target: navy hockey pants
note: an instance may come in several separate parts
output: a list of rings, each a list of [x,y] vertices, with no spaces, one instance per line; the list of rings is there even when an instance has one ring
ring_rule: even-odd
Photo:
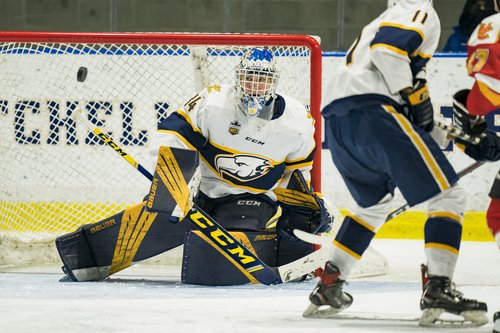
[[[326,141],[331,152],[334,163],[342,176],[351,194],[360,207],[370,207],[378,202],[389,193],[393,193],[397,186],[411,207],[422,202],[447,189],[458,181],[458,177],[453,168],[440,148],[428,133],[413,124],[406,118],[389,105],[376,105],[350,110],[346,115],[338,116],[333,113],[326,118],[325,129]]]

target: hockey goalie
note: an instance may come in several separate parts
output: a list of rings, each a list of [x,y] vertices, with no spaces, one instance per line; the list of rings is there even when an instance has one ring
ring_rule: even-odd
[[[313,192],[309,185],[315,147],[313,119],[302,104],[293,98],[276,92],[279,76],[279,70],[271,53],[261,48],[254,48],[241,58],[235,70],[235,83],[230,85],[211,85],[193,97],[182,107],[160,123],[151,144],[156,166],[150,191],[144,201],[102,221],[82,226],[76,231],[57,238],[56,245],[63,263],[64,280],[79,281],[92,281],[101,280],[136,263],[184,244],[182,282],[207,285],[231,285],[252,282],[249,278],[188,222],[179,200],[190,206],[189,197],[203,210],[269,266],[280,266],[302,257],[312,252],[312,246],[295,238],[292,229],[298,229],[313,233],[324,232],[330,228],[331,218],[325,208],[320,194]],[[194,183],[199,178],[199,186],[191,186],[191,193],[174,189],[181,183]],[[200,177],[192,177],[198,169]]]

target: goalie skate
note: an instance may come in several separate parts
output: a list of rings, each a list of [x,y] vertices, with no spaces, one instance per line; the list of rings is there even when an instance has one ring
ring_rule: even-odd
[[[419,323],[421,326],[430,327],[461,327],[465,328],[470,327],[477,327],[489,323],[486,316],[487,308],[486,304],[475,300],[464,298],[462,293],[455,289],[455,286],[448,277],[440,276],[436,276],[426,277],[426,267],[423,265],[422,270],[424,282],[423,294],[420,303],[420,307],[423,311]],[[458,319],[450,319],[440,318],[443,313],[453,314],[462,317],[462,320]]]
[[[331,262],[327,261],[324,269],[321,274],[321,279],[318,284],[309,297],[311,303],[305,311],[304,310],[303,316],[309,318],[320,318],[331,317],[347,308],[352,304],[353,300],[352,296],[350,294],[343,292],[342,288],[345,282],[345,281],[339,278],[340,272],[338,268]]]

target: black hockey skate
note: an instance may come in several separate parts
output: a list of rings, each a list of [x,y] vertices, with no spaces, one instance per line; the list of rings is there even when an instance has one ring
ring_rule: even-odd
[[[345,281],[339,278],[340,272],[338,268],[331,262],[327,260],[325,267],[322,271],[320,276],[321,278],[316,287],[312,292],[309,297],[311,303],[308,308],[304,311],[303,316],[306,317],[330,317],[338,313],[347,308],[352,304],[353,300],[352,296],[342,290]]]
[[[420,303],[420,307],[423,311],[419,324],[428,327],[477,327],[485,324],[489,321],[486,316],[487,308],[486,304],[475,300],[464,298],[462,293],[456,290],[454,285],[448,277],[440,276],[433,276],[427,277],[427,267],[422,264],[423,292]],[[451,320],[438,318],[445,312],[463,317],[463,320]]]
[[[495,313],[493,317],[493,321],[494,325],[493,329],[493,333],[500,333],[500,311],[499,311]]]

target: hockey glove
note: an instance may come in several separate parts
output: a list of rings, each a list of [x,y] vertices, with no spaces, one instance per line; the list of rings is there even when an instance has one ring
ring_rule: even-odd
[[[454,94],[453,99],[453,125],[461,130],[465,133],[472,136],[479,136],[484,133],[487,127],[487,123],[485,122],[484,117],[477,115],[476,116],[469,114],[466,105],[467,97],[470,91],[469,89],[465,89],[459,91]]]
[[[315,200],[318,204],[318,209],[313,209],[309,207],[284,203],[280,201],[280,205],[282,209],[282,215],[278,223],[278,229],[285,232],[290,235],[293,235],[293,230],[296,229],[302,230],[313,234],[322,232],[326,232],[330,230],[330,226],[332,222],[332,218],[328,211],[325,207],[322,199],[314,195]]]
[[[403,90],[399,93],[407,105],[409,118],[411,122],[428,132],[432,131],[434,126],[433,109],[429,94],[428,86],[425,80],[417,80],[413,88]]]
[[[485,131],[484,134],[485,135],[478,144],[473,144],[459,139],[455,139],[456,142],[465,146],[464,152],[470,157],[477,161],[490,161],[494,162],[500,160],[500,138],[493,132],[489,131]]]

